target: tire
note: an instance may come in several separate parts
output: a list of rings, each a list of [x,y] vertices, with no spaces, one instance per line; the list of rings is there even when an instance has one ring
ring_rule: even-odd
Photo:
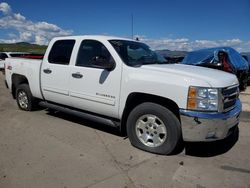
[[[33,111],[37,105],[36,106],[36,101],[34,97],[33,97],[28,84],[22,84],[18,86],[17,85],[16,94],[16,98],[17,104],[19,108],[20,109],[26,111]]]
[[[129,139],[132,145],[139,149],[153,153],[159,154],[166,155],[172,154],[176,150],[178,149],[182,142],[182,137],[180,121],[178,119],[171,111],[164,107],[158,104],[154,103],[147,102],[139,105],[132,110],[128,117],[126,126]]]

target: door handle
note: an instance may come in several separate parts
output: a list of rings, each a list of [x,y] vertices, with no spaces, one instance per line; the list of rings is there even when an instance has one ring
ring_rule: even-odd
[[[43,72],[47,74],[48,74],[52,73],[52,69],[51,71],[48,67],[47,69],[44,69]]]
[[[76,73],[72,73],[72,77],[79,79],[80,79],[84,76],[78,72]]]

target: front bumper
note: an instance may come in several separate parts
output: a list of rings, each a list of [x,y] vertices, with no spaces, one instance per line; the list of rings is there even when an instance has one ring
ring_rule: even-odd
[[[235,108],[227,112],[221,113],[216,113],[200,112],[185,110],[181,109],[180,111],[182,128],[183,140],[185,141],[200,142],[207,141],[211,141],[223,139],[229,135],[232,131],[231,130],[238,125],[239,121],[239,117],[241,110],[241,103],[239,99],[238,98]]]

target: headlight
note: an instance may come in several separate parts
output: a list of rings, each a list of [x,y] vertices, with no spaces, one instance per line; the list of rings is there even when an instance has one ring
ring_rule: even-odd
[[[210,88],[199,87],[195,87],[191,86],[190,88],[189,86],[188,96],[187,109],[192,110],[213,111],[218,111],[218,89]]]

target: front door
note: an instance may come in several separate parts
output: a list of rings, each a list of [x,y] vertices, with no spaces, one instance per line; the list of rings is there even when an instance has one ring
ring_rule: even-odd
[[[72,105],[77,108],[104,115],[116,118],[118,117],[119,94],[120,90],[121,70],[121,64],[116,64],[116,67],[111,71],[99,68],[95,68],[91,63],[92,59],[98,57],[104,57],[108,61],[114,61],[114,58],[113,58],[105,45],[99,41],[93,40],[83,40],[80,45],[78,54],[76,60],[75,66],[72,66],[71,69],[69,81],[70,87],[70,94]]]

